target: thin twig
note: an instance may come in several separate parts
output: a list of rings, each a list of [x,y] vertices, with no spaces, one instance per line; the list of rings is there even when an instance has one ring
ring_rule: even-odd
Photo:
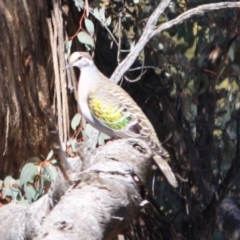
[[[4,149],[3,156],[5,156],[7,151],[8,145],[9,130],[10,122],[10,111],[9,106],[7,106],[7,110],[6,121],[6,130],[5,141],[5,145]]]
[[[146,72],[146,70],[142,72],[141,73],[137,78],[133,79],[129,79],[128,77],[124,76],[124,77],[127,81],[132,83],[135,82],[139,81],[141,78]]]
[[[121,22],[122,20],[121,16],[121,12],[119,15],[118,22],[118,46],[117,59],[118,65],[121,61],[121,56],[120,56],[122,41],[122,36],[121,29],[122,31],[121,27],[122,28]]]
[[[162,69],[152,66],[141,66],[143,67],[138,67],[129,69],[128,71],[134,71],[144,69],[152,69],[162,71]]]

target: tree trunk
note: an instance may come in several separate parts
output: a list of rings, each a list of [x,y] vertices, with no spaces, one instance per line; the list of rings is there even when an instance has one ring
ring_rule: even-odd
[[[49,150],[46,139],[47,132],[44,121],[44,109],[49,106],[53,99],[53,77],[51,55],[51,51],[49,43],[49,36],[46,19],[49,13],[50,1],[13,1],[1,0],[0,5],[0,42],[0,117],[1,121],[0,150],[0,177],[2,178],[7,175],[18,176],[22,164],[30,157],[41,154],[45,155]]]

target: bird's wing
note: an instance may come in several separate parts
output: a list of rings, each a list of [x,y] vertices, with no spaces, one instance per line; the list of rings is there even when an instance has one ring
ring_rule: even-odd
[[[128,105],[132,105],[132,101],[126,101],[126,95],[123,102],[117,95],[102,86],[96,90],[92,91],[88,96],[88,105],[91,112],[94,117],[100,124],[114,132],[114,134],[121,138],[136,137],[140,137],[140,131],[141,127],[139,124],[138,117],[133,114],[130,110],[133,107]],[[115,89],[115,85],[114,86]]]
[[[111,130],[117,137],[123,138],[136,137],[148,142],[149,146],[160,155],[165,157],[169,157],[168,153],[161,145],[159,141],[155,131],[152,125],[147,118],[140,108],[132,98],[119,86],[113,83],[108,80],[101,82],[101,85],[97,85],[93,86],[88,95],[88,104],[90,111],[95,119],[103,126]]]

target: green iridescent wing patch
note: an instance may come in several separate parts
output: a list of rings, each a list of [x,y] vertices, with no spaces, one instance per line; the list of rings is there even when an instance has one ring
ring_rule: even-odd
[[[124,130],[130,126],[132,125],[132,118],[130,114],[119,104],[113,103],[113,101],[107,101],[107,99],[102,98],[99,96],[94,96],[94,94],[93,94],[89,96],[88,100],[88,104],[91,111],[95,118],[97,119],[109,128],[113,130]]]

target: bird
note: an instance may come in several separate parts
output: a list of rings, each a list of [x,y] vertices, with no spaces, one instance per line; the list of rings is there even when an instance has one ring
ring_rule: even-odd
[[[94,63],[93,59],[88,52],[75,52],[70,55],[66,68],[73,67],[79,68],[80,74],[78,85],[78,104],[82,114],[86,121],[95,128],[113,138],[138,138],[146,141],[153,152],[153,158],[158,166],[165,176],[170,184],[174,187],[178,187],[178,183],[173,172],[168,163],[165,159],[169,158],[169,153],[164,148],[159,141],[156,133],[151,123],[141,109],[125,90],[118,85],[114,83],[104,75],[100,71]]]

